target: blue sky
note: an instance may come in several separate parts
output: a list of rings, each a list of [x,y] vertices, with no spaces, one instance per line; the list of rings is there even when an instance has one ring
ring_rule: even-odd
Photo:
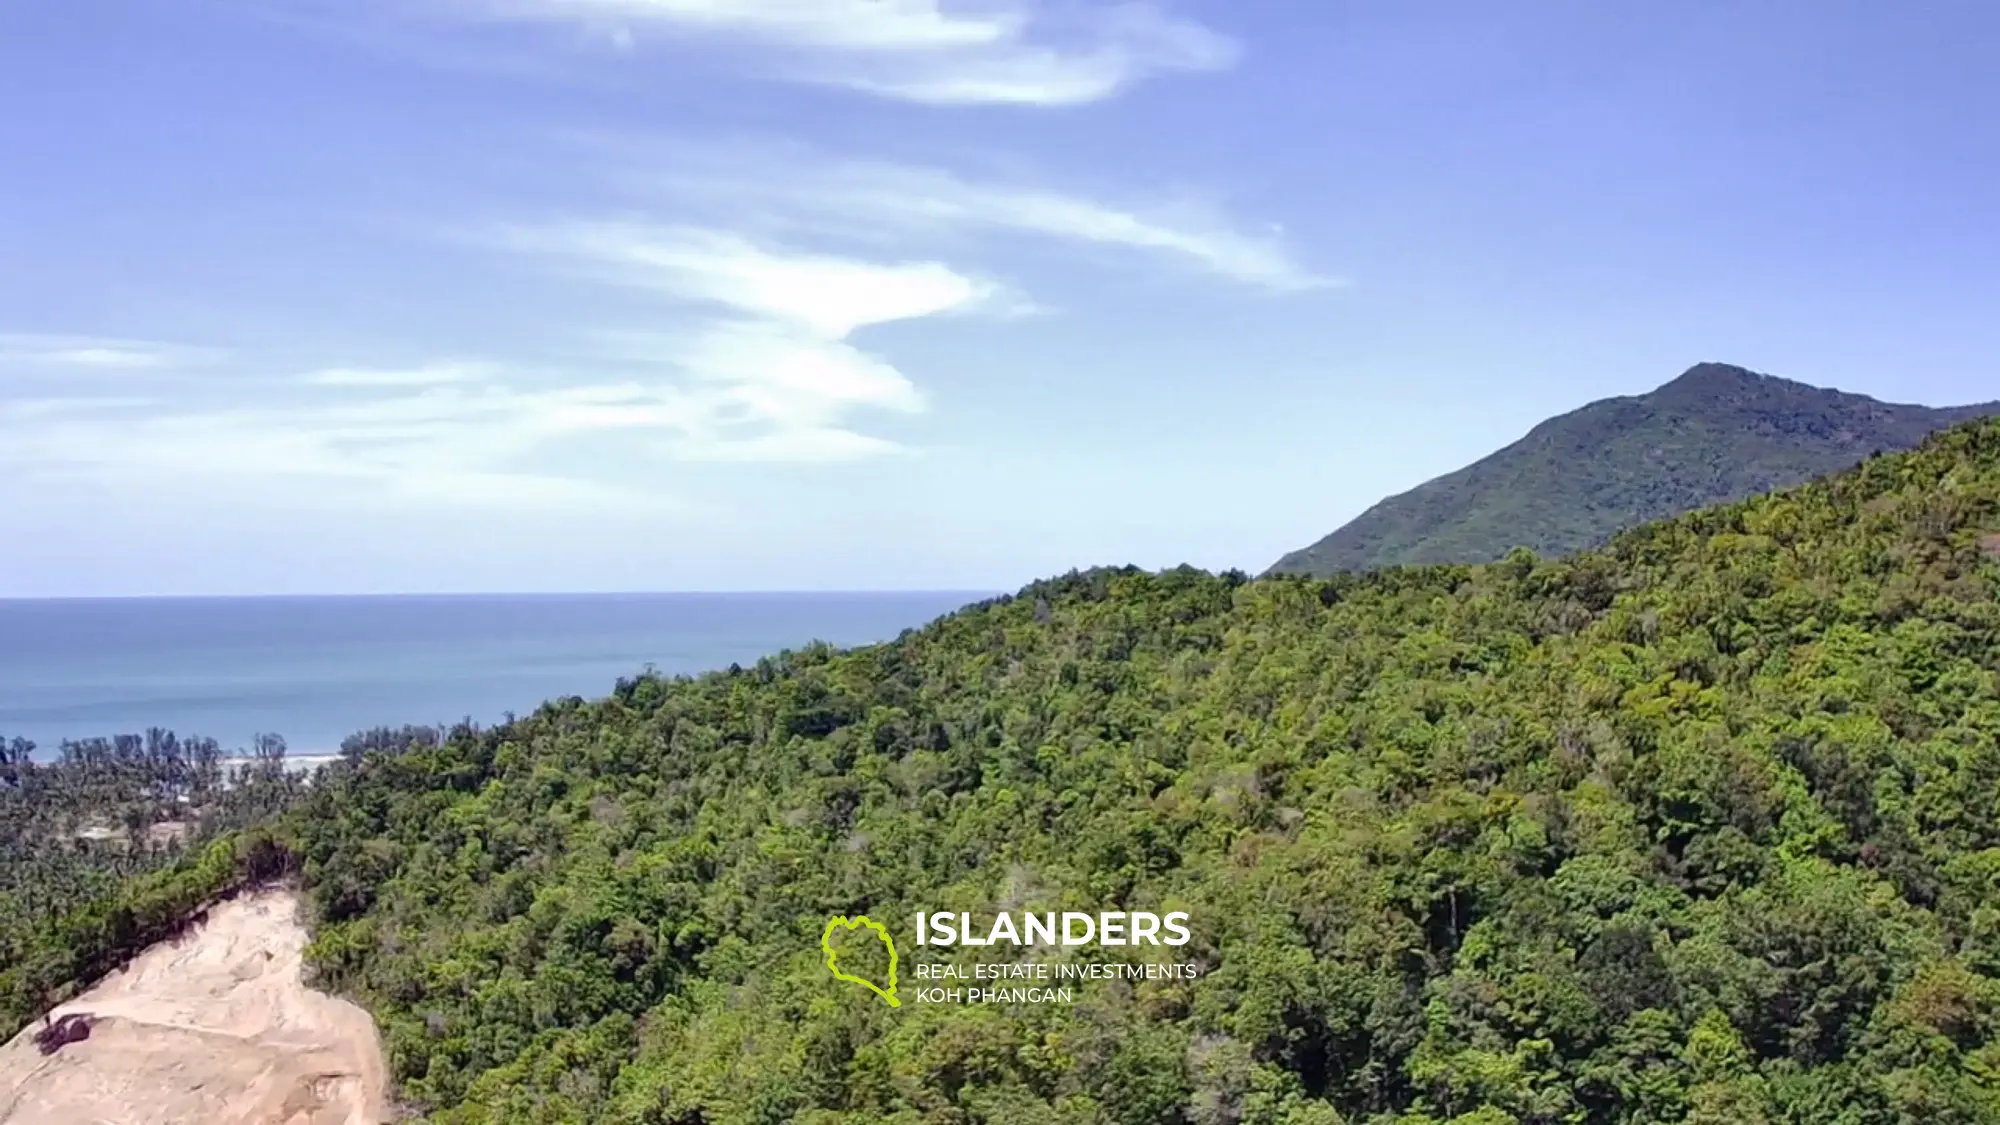
[[[0,7],[0,595],[652,589],[1007,588],[1078,565],[1260,567],[1394,493],[1497,449],[1544,417],[1717,360],[1904,402],[2000,398],[1996,100],[2000,12],[1983,3],[1438,3],[850,0],[66,0]]]

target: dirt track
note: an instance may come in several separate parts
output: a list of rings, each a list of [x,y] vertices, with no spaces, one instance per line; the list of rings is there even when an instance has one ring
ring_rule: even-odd
[[[380,1039],[369,1015],[350,1003],[306,989],[299,974],[306,936],[296,917],[297,900],[287,892],[261,892],[218,904],[204,924],[178,941],[158,944],[81,996],[53,1010],[52,1019],[78,1012],[90,1016],[89,1036],[44,1056],[33,1040],[39,1021],[0,1049],[0,1125],[372,1125],[389,1120]]]

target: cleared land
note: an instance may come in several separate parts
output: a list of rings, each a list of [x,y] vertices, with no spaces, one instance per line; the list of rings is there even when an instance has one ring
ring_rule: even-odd
[[[369,1015],[347,1002],[306,988],[300,976],[305,937],[293,894],[267,890],[214,906],[205,921],[178,940],[156,945],[87,992],[50,1013],[51,1022],[78,1015],[88,1034],[45,1055],[35,1038],[43,1023],[30,1026],[0,1049],[0,1125],[372,1125],[389,1120],[381,1043]]]

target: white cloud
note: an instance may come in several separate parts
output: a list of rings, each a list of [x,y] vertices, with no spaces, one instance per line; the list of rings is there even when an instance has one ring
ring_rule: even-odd
[[[494,243],[507,250],[555,257],[603,281],[659,294],[673,307],[693,306],[700,314],[694,326],[677,335],[618,333],[601,336],[601,358],[617,363],[669,369],[679,377],[671,393],[573,403],[553,416],[553,424],[668,429],[676,434],[672,455],[690,459],[808,461],[847,459],[892,451],[894,443],[848,429],[846,418],[860,410],[920,413],[926,403],[916,386],[888,361],[859,349],[848,337],[868,326],[943,315],[1008,310],[999,286],[933,261],[881,262],[771,248],[727,232],[624,221],[567,221],[538,226],[514,226],[495,233]]]
[[[459,0],[458,10],[488,17],[618,26],[625,31],[643,25],[677,25],[683,28],[737,34],[796,46],[851,50],[913,51],[986,46],[1019,38],[1026,20],[1024,11],[998,9],[986,14],[946,12],[935,0],[472,0]]]
[[[811,426],[739,440],[691,444],[685,455],[688,459],[736,462],[769,462],[778,461],[799,463],[852,461],[897,451],[899,447],[892,442],[837,427]]]
[[[158,405],[160,400],[153,398],[125,396],[75,396],[71,397],[47,397],[24,399],[12,402],[0,402],[0,416],[18,424],[73,415],[87,415],[109,410],[145,408]]]
[[[603,0],[377,0],[405,16],[439,17],[476,25],[543,25],[573,29],[583,42],[609,46],[618,53],[636,53],[657,42],[738,43],[763,48],[769,55],[758,71],[786,80],[844,87],[891,98],[937,104],[1067,105],[1097,101],[1154,74],[1176,71],[1214,71],[1232,66],[1240,53],[1236,42],[1191,20],[1173,15],[1154,0],[1049,4],[1030,0]],[[336,8],[321,1],[323,8],[353,18],[354,0]]]
[[[671,296],[717,305],[760,318],[791,324],[825,338],[839,339],[864,326],[977,308],[999,297],[1001,288],[931,260],[878,263],[828,255],[767,250],[736,234],[715,230],[627,221],[586,220],[504,228],[492,236],[500,247],[563,258],[606,280],[656,289]]]
[[[845,343],[752,323],[735,323],[712,327],[687,349],[680,362],[700,379],[735,389],[736,398],[764,415],[802,423],[823,421],[828,415],[850,405],[916,412],[924,407],[917,389],[896,368]]]
[[[461,362],[436,362],[420,366],[405,368],[329,368],[312,372],[305,376],[305,381],[323,386],[376,387],[420,387],[462,383],[485,378],[493,372],[492,365]]]
[[[241,362],[220,377],[174,384],[174,395],[148,398],[55,394],[0,396],[0,427],[10,432],[0,462],[48,478],[91,479],[135,486],[176,478],[201,478],[210,495],[304,495],[316,502],[460,504],[597,503],[656,507],[664,498],[644,477],[652,459],[823,463],[878,455],[898,449],[894,442],[852,428],[858,411],[920,412],[925,399],[903,372],[848,340],[864,326],[979,309],[996,287],[932,261],[877,262],[772,248],[725,232],[613,222],[566,222],[500,231],[496,245],[514,252],[567,261],[598,280],[655,295],[664,320],[692,313],[679,330],[610,335],[562,362],[501,364],[462,359],[403,365],[332,365],[299,372]],[[618,442],[616,471],[576,462],[577,451],[601,454]]]
[[[1278,291],[1299,291],[1339,284],[1302,266],[1272,223],[1259,232],[1245,230],[1214,205],[1187,198],[1111,202],[1020,183],[976,182],[945,170],[877,161],[834,159],[802,146],[646,146],[623,141],[599,145],[632,169],[627,176],[639,190],[665,194],[681,206],[737,216],[756,215],[775,227],[852,238],[856,233],[905,241],[973,233],[1021,234],[1149,254],[1237,282]]]
[[[1234,42],[1195,23],[1172,17],[1149,4],[1126,4],[1105,9],[1084,25],[1077,40],[1062,46],[1017,37],[989,49],[935,52],[918,57],[846,59],[809,74],[816,80],[901,99],[940,105],[1005,104],[1036,106],[1063,106],[1099,101],[1152,74],[1165,71],[1214,71],[1233,66],[1241,51]]]
[[[1237,226],[1215,208],[1185,201],[1109,202],[1018,183],[981,183],[946,171],[767,149],[682,151],[645,176],[649,202],[680,221],[587,217],[484,228],[481,244],[639,296],[646,331],[604,331],[565,310],[561,326],[590,344],[567,352],[544,339],[542,362],[447,357],[418,362],[283,362],[236,355],[199,369],[200,378],[161,378],[226,353],[135,340],[0,334],[0,375],[25,364],[11,399],[0,383],[0,464],[55,475],[146,483],[196,476],[215,484],[207,494],[288,489],[303,499],[516,506],[524,503],[650,505],[665,501],[646,469],[662,459],[814,463],[882,456],[902,448],[869,423],[925,410],[926,395],[905,372],[855,339],[870,326],[962,315],[1010,315],[1033,308],[1025,298],[958,260],[968,238],[1025,236],[1154,256],[1237,282],[1282,291],[1327,284],[1300,265],[1272,230]],[[131,379],[78,381],[69,371],[149,371],[143,388]]]
[[[113,371],[169,367],[214,357],[211,350],[161,342],[81,336],[21,333],[0,333],[0,367],[12,368],[79,369]]]
[[[47,353],[45,358],[51,362],[69,366],[115,368],[147,367],[156,366],[163,362],[157,354],[130,348],[98,346],[64,349]]]
[[[661,295],[663,310],[694,308],[700,313],[683,331],[613,336],[596,352],[550,368],[455,360],[405,366],[334,366],[286,376],[239,371],[170,402],[83,396],[0,399],[0,424],[13,432],[0,460],[47,475],[151,482],[166,474],[204,478],[229,488],[270,491],[306,479],[319,499],[355,498],[375,502],[651,504],[659,497],[626,467],[614,486],[587,469],[550,470],[551,459],[582,438],[595,447],[623,435],[641,442],[627,453],[710,461],[821,462],[880,455],[898,446],[850,426],[856,411],[919,412],[924,398],[904,373],[846,339],[864,326],[977,308],[992,287],[933,262],[880,263],[777,250],[712,231],[610,223],[562,223],[505,231],[501,246],[573,261],[604,280]]]
[[[906,373],[854,339],[871,326],[967,314],[1010,315],[1031,306],[1004,285],[909,247],[957,247],[966,235],[1031,236],[1155,255],[1244,283],[1283,291],[1325,284],[1299,266],[1273,234],[1246,233],[1209,208],[1192,205],[1117,206],[1041,188],[977,183],[940,170],[739,150],[668,161],[674,172],[660,181],[676,214],[714,219],[769,214],[793,237],[750,236],[728,226],[622,218],[571,218],[488,227],[476,233],[480,244],[638,295],[658,314],[644,332],[575,325],[581,344],[556,361],[495,363],[466,357],[398,364],[295,366],[246,360],[147,398],[80,395],[58,383],[0,402],[0,421],[16,433],[0,459],[37,470],[139,481],[192,474],[240,488],[279,488],[307,480],[312,496],[432,503],[653,503],[661,494],[644,479],[646,466],[662,459],[811,463],[881,456],[902,447],[863,426],[869,416],[922,413],[927,397]],[[168,350],[115,342],[17,336],[0,338],[0,348],[47,357],[113,347],[166,358]],[[882,240],[868,255],[801,249],[798,240],[853,243],[856,229]],[[617,460],[579,464],[576,450]]]
[[[12,430],[11,440],[0,448],[0,462],[50,478],[96,480],[122,487],[196,477],[220,494],[280,494],[303,485],[313,501],[495,503],[635,503],[645,494],[581,477],[524,469],[518,462],[554,433],[546,418],[566,393],[527,392],[498,387],[476,393],[457,390],[390,393],[356,404],[313,399],[246,405],[188,401],[135,413],[121,400],[66,400],[58,411],[42,400],[0,402],[0,422]]]

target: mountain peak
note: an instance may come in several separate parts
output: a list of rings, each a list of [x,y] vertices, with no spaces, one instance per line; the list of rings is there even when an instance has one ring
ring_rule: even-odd
[[[1692,366],[1666,385],[1689,383],[1733,382],[1738,383],[1757,382],[1774,378],[1737,365],[1715,362],[1701,362]]]
[[[1763,374],[1730,364],[1704,361],[1648,394],[1602,400],[1539,424],[1524,438],[1473,464],[1383,501],[1321,540],[1278,561],[1272,571],[1323,574],[1401,564],[1486,562],[1518,545],[1549,556],[1589,548],[1627,527],[1802,482],[1849,467],[1874,450],[1910,449],[1934,430],[2000,410],[2000,403],[1942,408],[1895,404]]]
[[[1656,389],[1651,395],[1672,399],[1699,398],[1723,398],[1787,387],[1809,390],[1820,390],[1734,365],[1704,361],[1689,368],[1679,376]]]

